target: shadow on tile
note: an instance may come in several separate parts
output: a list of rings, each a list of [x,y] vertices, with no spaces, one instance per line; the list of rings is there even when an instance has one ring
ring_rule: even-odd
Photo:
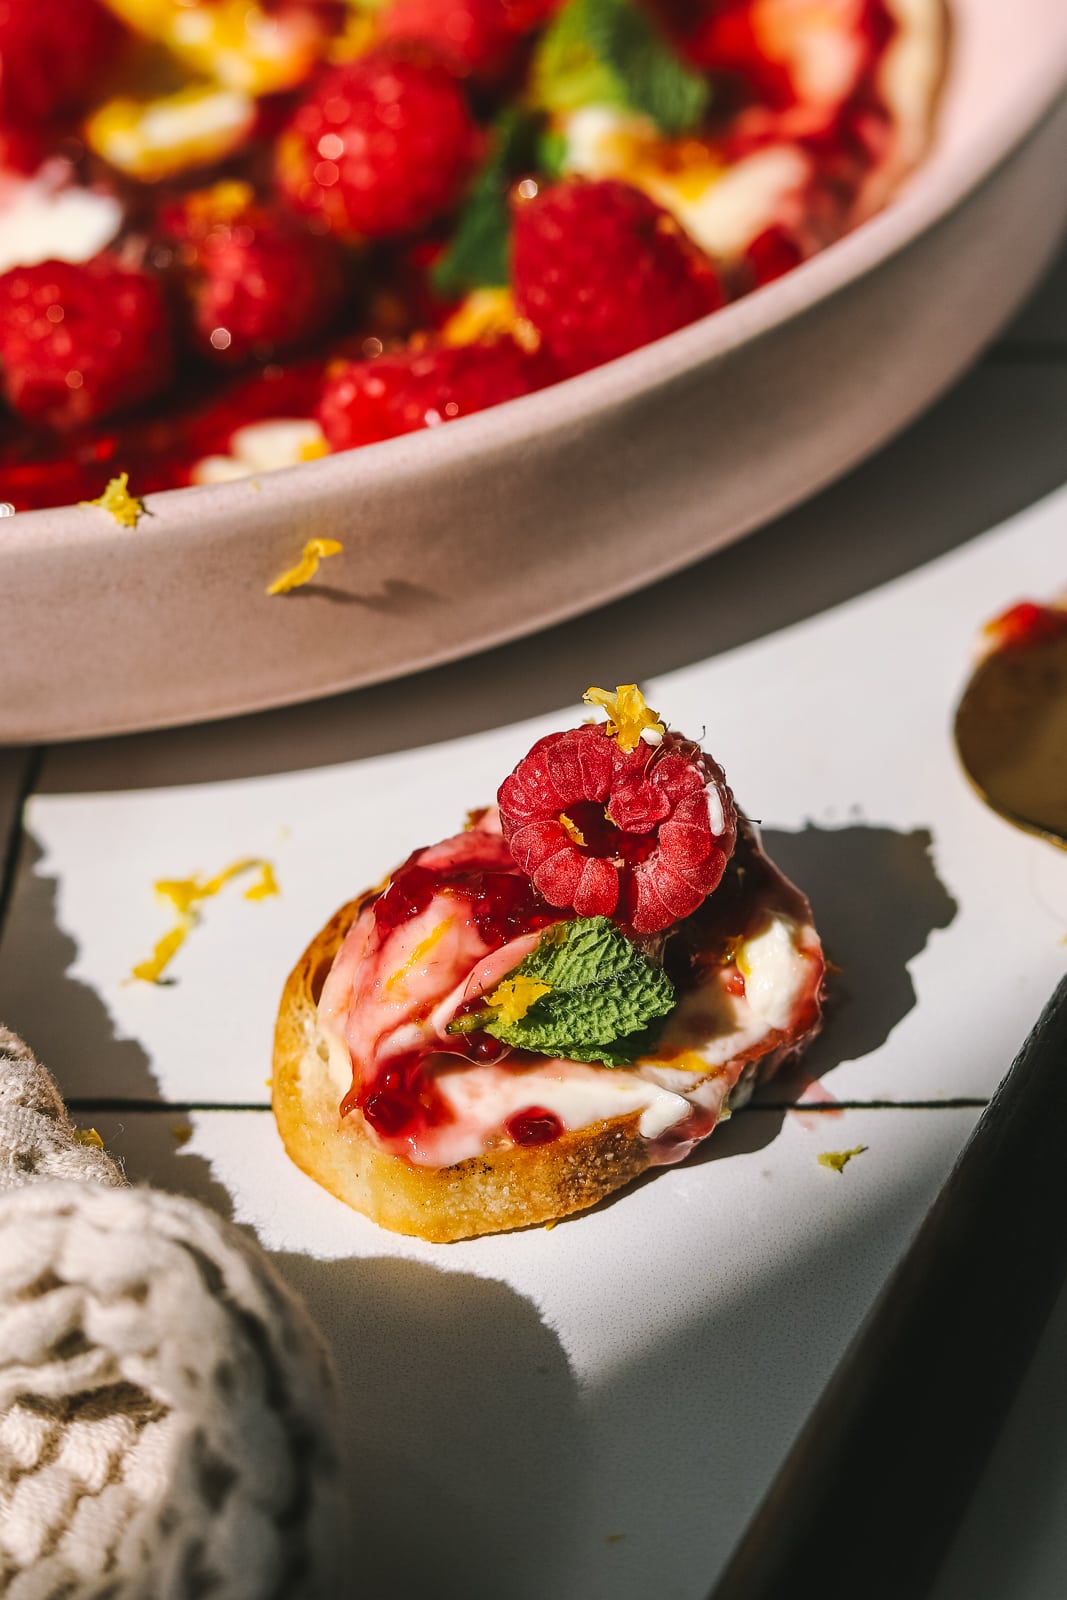
[[[333,1352],[345,1380],[343,1429],[351,1452],[353,1543],[357,1553],[358,1593],[409,1600],[438,1595],[474,1600],[540,1600],[564,1592],[574,1542],[581,1537],[582,1481],[596,1469],[585,1447],[576,1382],[558,1338],[529,1301],[502,1282],[390,1257],[323,1262],[304,1255],[281,1254],[273,1257],[284,1277],[300,1293],[320,1326],[345,1329]]]
[[[161,1097],[146,1054],[137,1040],[117,1037],[109,1011],[99,995],[70,971],[78,955],[76,942],[59,927],[56,908],[57,880],[35,870],[44,853],[31,834],[23,834],[16,893],[19,899],[18,917],[10,919],[0,947],[0,1017],[24,1038],[54,1077],[78,1126],[98,1126],[112,1154],[126,1167],[122,1121],[78,1103],[82,1099],[106,1097],[155,1102]],[[149,1113],[139,1118],[137,1168],[127,1172],[132,1182],[151,1181],[161,1188],[184,1192],[193,1183],[201,1199],[224,1217],[232,1216],[231,1196],[213,1177],[208,1161],[186,1152],[181,1170],[175,1167],[186,1122],[180,1113]],[[32,961],[24,964],[11,946],[12,928],[16,922]],[[145,1160],[146,1141],[151,1155]]]
[[[107,740],[53,752],[46,765],[42,787],[55,791],[180,785],[325,766],[467,735],[575,702],[587,683],[643,679],[707,659],[839,604],[951,550],[1048,494],[1067,479],[1061,420],[1067,393],[1067,370],[987,365],[974,369],[946,398],[893,443],[802,507],[682,573],[579,620],[433,671],[303,706],[186,729]]]
[[[866,825],[826,828],[810,825],[801,831],[763,830],[769,856],[808,894],[828,958],[839,971],[830,973],[825,1030],[799,1064],[767,1085],[765,1097],[779,1101],[798,1097],[809,1084],[845,1061],[856,1061],[878,1049],[917,1002],[907,964],[925,948],[932,932],[949,927],[959,908],[936,874],[929,829],[906,832]]]
[[[116,1037],[111,1016],[98,994],[71,971],[79,954],[76,943],[58,924],[56,879],[37,871],[44,852],[30,833],[23,832],[11,909],[0,944],[0,1018],[22,1035],[54,1074],[65,1099],[85,1094],[90,1083],[97,1094],[154,1100],[160,1096],[144,1051],[136,1040]],[[16,926],[22,943],[18,949],[13,945]]]

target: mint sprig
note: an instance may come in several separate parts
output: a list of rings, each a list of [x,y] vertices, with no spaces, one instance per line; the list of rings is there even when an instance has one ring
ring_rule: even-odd
[[[540,119],[513,107],[503,112],[494,126],[488,155],[474,180],[448,245],[432,267],[430,276],[434,289],[444,297],[459,296],[478,287],[505,287],[509,282],[508,256],[511,222],[507,196],[511,181],[523,171],[537,166],[536,145]]]
[[[667,974],[652,962],[606,917],[592,917],[554,925],[509,977],[526,976],[550,987],[517,1021],[505,1022],[490,1009],[478,1019],[483,1030],[506,1043],[542,1054],[613,1066],[628,1065],[653,1046],[657,1025],[675,1006],[675,988]]]
[[[535,102],[550,111],[568,112],[593,104],[619,106],[648,116],[668,136],[682,135],[700,125],[712,97],[708,79],[684,65],[635,0],[569,0],[543,35],[533,64],[532,87]]]

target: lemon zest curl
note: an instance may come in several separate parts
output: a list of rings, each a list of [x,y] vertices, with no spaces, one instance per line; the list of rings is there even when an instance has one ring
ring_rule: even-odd
[[[508,1025],[519,1022],[537,1001],[552,990],[550,985],[521,974],[517,974],[502,981],[487,999],[489,1005],[495,1008],[496,1020]]]
[[[200,902],[217,895],[224,886],[239,875],[258,869],[259,876],[243,894],[246,900],[261,900],[280,893],[272,864],[263,858],[241,858],[205,882],[195,875],[187,878],[158,880],[154,886],[157,896],[174,908],[178,915],[178,923],[158,940],[150,957],[134,966],[131,973],[132,978],[155,984],[160,983],[167,968],[200,920],[197,908]]]
[[[851,1159],[866,1151],[868,1147],[861,1145],[851,1149],[842,1151],[827,1151],[819,1153],[817,1157],[819,1164],[829,1169],[840,1173]]]
[[[614,692],[595,687],[588,689],[583,697],[584,704],[607,711],[608,719],[605,732],[615,740],[623,752],[631,753],[648,733],[649,737],[645,742],[658,743],[666,731],[665,725],[646,703],[644,697],[636,684],[618,685]]]
[[[124,472],[109,480],[101,496],[78,504],[84,508],[98,507],[108,512],[120,526],[135,527],[141,515],[146,514],[143,501],[130,493],[128,488],[129,474]]]
[[[565,811],[559,814],[559,821],[564,831],[573,843],[579,847],[584,847],[587,842],[582,832]]]
[[[339,541],[317,537],[308,540],[298,561],[270,584],[266,592],[271,596],[287,593],[310,582],[318,571],[321,560],[341,553],[344,547]]]

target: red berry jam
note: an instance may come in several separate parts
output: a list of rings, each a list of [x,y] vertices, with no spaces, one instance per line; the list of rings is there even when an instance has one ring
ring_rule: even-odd
[[[398,871],[372,905],[376,934],[381,943],[405,923],[425,912],[435,898],[445,895],[456,902],[456,915],[473,924],[488,952],[559,921],[561,913],[548,905],[512,862],[504,840],[490,834],[474,865],[425,866],[422,859],[431,852],[417,850]],[[449,1059],[458,1056],[474,1065],[495,1064],[514,1054],[510,1047],[478,1028],[443,1037],[429,1036],[423,1046],[366,1063],[341,1106],[342,1117],[358,1108],[380,1139],[404,1147],[430,1129],[453,1121],[453,1112],[437,1087],[437,1072],[448,1068]],[[543,1143],[558,1136],[561,1126],[552,1114],[536,1108],[519,1116],[520,1133],[511,1135],[517,1143]],[[485,1005],[479,997],[460,1008],[458,1015],[477,1012]],[[428,1002],[423,1017],[433,1008]]]
[[[986,625],[986,633],[992,637],[996,649],[1003,650],[1030,647],[1067,633],[1067,608],[1046,606],[1023,600]]]
[[[560,1118],[553,1112],[542,1107],[532,1106],[514,1114],[505,1124],[505,1131],[517,1146],[540,1146],[551,1142],[558,1138],[564,1130]]]

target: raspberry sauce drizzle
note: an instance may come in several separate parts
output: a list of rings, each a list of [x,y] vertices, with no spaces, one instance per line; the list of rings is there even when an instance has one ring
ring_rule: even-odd
[[[421,863],[426,851],[417,851],[399,870],[371,906],[377,939],[383,944],[397,929],[428,910],[437,896],[447,896],[456,906],[455,914],[476,930],[482,947],[491,951],[561,920],[559,912],[550,907],[512,864],[502,840],[493,841],[500,858],[498,866],[481,865],[466,869],[448,865],[430,868]],[[481,1030],[451,1035],[429,1034],[416,1048],[394,1052],[387,1049],[358,1074],[339,1111],[342,1117],[358,1108],[381,1141],[401,1149],[424,1132],[453,1120],[453,1113],[436,1084],[437,1071],[448,1057],[460,1057],[474,1064],[498,1063],[510,1056],[519,1064],[529,1060]],[[552,1112],[534,1106],[511,1117],[506,1130],[516,1144],[546,1143],[564,1130]],[[456,1008],[458,1016],[481,1009],[483,1000],[478,996]],[[423,1022],[434,1008],[432,1000],[417,1008]]]

